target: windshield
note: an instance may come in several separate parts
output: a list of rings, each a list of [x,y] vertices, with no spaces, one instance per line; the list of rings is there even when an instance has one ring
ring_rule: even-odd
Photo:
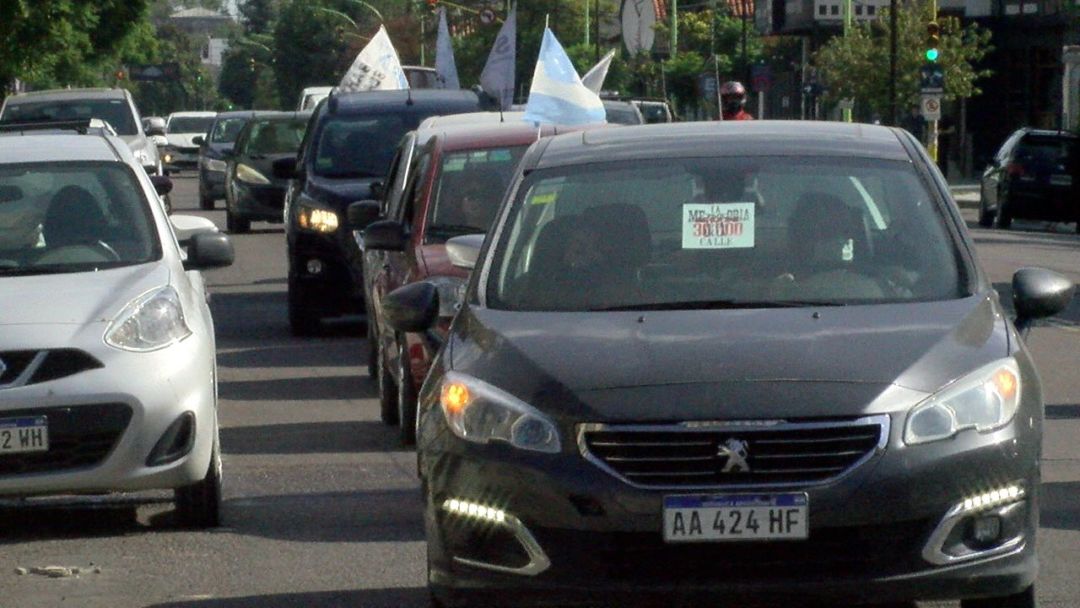
[[[10,123],[52,121],[64,121],[97,118],[108,122],[117,134],[121,136],[138,135],[138,130],[131,108],[124,99],[73,99],[50,101],[11,103],[5,108],[2,121]]]
[[[245,118],[231,118],[216,121],[213,126],[210,136],[210,142],[215,143],[234,143],[240,132],[249,119]]]
[[[134,174],[123,163],[85,162],[18,164],[0,168],[0,276],[80,272],[141,263],[156,259],[160,254],[148,206],[141,187]]]
[[[450,153],[444,156],[434,198],[435,202],[429,213],[430,219],[427,233],[430,240],[442,240],[462,234],[485,233],[491,225],[516,165],[528,146],[511,147]]]
[[[207,116],[203,117],[175,117],[170,120],[167,127],[168,133],[192,133],[205,134],[210,130],[215,118],[214,116]]]
[[[380,177],[385,175],[393,158],[397,143],[409,128],[403,116],[395,114],[385,114],[336,118],[326,122],[317,142],[314,165],[315,175],[333,178],[353,178]]]
[[[291,119],[289,120],[261,121],[252,125],[245,149],[243,153],[250,155],[295,154],[299,148],[308,122],[304,119]]]
[[[602,163],[534,172],[522,184],[497,249],[487,289],[492,307],[525,310],[566,310],[643,309],[880,303],[956,298],[964,292],[959,258],[939,210],[909,164],[895,161],[797,157],[755,157],[747,158],[673,159]]]

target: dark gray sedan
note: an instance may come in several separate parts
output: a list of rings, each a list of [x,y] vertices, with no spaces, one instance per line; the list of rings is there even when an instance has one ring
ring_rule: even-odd
[[[943,178],[915,140],[904,131],[865,124],[760,122],[643,126],[565,135],[539,141],[528,151],[483,247],[473,236],[448,241],[449,259],[475,271],[465,301],[421,391],[417,444],[426,511],[430,585],[438,601],[448,605],[653,598],[667,606],[687,597],[795,601],[796,605],[960,599],[962,607],[1033,607],[1043,406],[1039,380],[1021,336],[1036,319],[1060,312],[1074,293],[1069,281],[1047,270],[1023,269],[1013,279],[1016,317],[1011,320],[973,254],[972,244]],[[383,303],[388,320],[401,331],[423,331],[437,315],[437,288],[416,283],[392,293]]]

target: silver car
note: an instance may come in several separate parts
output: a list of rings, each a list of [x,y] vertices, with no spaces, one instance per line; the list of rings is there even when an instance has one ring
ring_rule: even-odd
[[[167,215],[158,197],[172,187],[168,177],[147,175],[121,138],[103,134],[23,133],[0,135],[0,497],[30,497],[173,489],[179,521],[192,526],[216,526],[221,492],[214,329],[201,270],[231,264],[234,254],[228,239],[203,218]]]

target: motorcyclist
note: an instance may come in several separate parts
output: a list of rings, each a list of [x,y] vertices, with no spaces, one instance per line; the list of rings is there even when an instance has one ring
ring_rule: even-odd
[[[753,116],[744,110],[747,99],[747,95],[746,90],[742,83],[735,81],[729,81],[720,86],[721,110],[722,120],[726,121],[731,120],[753,120]]]

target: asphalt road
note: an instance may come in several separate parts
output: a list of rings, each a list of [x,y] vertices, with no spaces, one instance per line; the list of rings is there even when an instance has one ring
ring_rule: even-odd
[[[288,332],[285,305],[285,244],[280,226],[256,223],[253,234],[235,236],[236,265],[207,275],[218,332],[222,435],[225,464],[224,526],[208,533],[175,528],[169,504],[118,508],[114,505],[43,510],[0,510],[0,608],[153,606],[158,608],[309,607],[425,607],[423,533],[413,454],[398,447],[394,432],[380,423],[373,385],[367,377],[361,322],[335,323],[322,338],[294,339]],[[1058,321],[1034,331],[1029,342],[1042,374],[1047,407],[1039,591],[1044,607],[1063,608],[1080,604],[1075,556],[1080,552],[1080,420],[1080,375],[1074,371],[1080,356],[1080,304],[1075,303]],[[997,286],[1006,293],[1012,271],[1023,265],[1039,265],[1058,270],[1080,282],[1080,241],[1071,228],[1021,223],[1010,232],[974,230],[979,254]],[[196,212],[195,181],[187,174],[177,179],[173,201],[178,213],[202,213],[224,226],[224,212]],[[81,568],[79,575],[57,578],[16,573],[16,569],[51,565]]]

